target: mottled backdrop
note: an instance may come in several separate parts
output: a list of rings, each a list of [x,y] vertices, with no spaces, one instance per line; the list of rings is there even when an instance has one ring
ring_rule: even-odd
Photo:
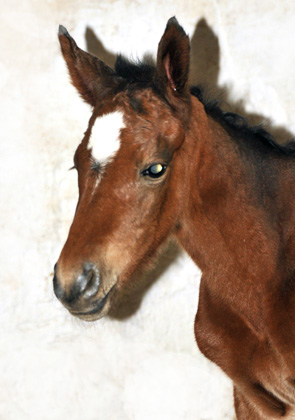
[[[76,173],[68,170],[72,165],[72,156],[87,126],[90,110],[80,99],[69,81],[56,36],[58,24],[66,26],[81,47],[101,56],[109,64],[114,63],[114,53],[123,52],[134,58],[141,57],[146,52],[154,54],[168,18],[175,15],[191,37],[192,44],[191,83],[204,83],[211,95],[221,95],[230,108],[247,116],[255,123],[265,120],[273,133],[286,140],[295,132],[294,114],[295,110],[295,3],[288,0],[198,0],[182,1],[178,0],[120,1],[0,0],[0,114],[1,128],[0,153],[1,271],[0,294],[0,420],[230,420],[234,419],[231,383],[220,371],[200,354],[194,342],[193,323],[197,305],[200,273],[193,263],[172,244],[167,248],[154,268],[143,276],[140,285],[122,299],[121,306],[110,317],[90,325],[73,319],[56,300],[52,291],[52,270],[66,237],[73,215],[77,198]]]

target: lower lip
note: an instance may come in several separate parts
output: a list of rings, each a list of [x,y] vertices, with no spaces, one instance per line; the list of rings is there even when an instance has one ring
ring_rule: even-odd
[[[103,310],[111,292],[113,288],[104,296],[104,297],[99,303],[96,307],[87,312],[82,312],[70,311],[72,315],[73,315],[82,319],[87,320],[95,320],[99,318],[99,316]]]

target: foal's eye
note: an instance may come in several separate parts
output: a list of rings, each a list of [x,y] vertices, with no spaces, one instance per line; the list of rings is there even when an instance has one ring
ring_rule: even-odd
[[[143,176],[148,176],[151,178],[160,178],[165,172],[167,168],[167,165],[163,165],[163,164],[158,163],[152,165],[148,168],[142,172]]]

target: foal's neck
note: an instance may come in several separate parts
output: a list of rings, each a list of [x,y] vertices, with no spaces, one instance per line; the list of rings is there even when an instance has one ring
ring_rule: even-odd
[[[264,208],[258,202],[253,191],[253,183],[247,162],[242,159],[235,142],[219,123],[207,116],[203,106],[196,98],[192,98],[192,123],[186,138],[185,151],[189,157],[189,182],[183,187],[189,189],[185,195],[187,199],[179,229],[176,234],[178,241],[201,269],[208,282],[217,292],[223,280],[227,282],[228,299],[239,299],[245,292],[253,300],[260,298],[260,290],[273,276],[276,269],[277,251],[275,243],[276,233],[270,228]]]

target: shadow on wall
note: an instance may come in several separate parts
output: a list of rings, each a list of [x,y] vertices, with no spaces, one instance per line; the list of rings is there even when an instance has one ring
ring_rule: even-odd
[[[197,23],[193,36],[191,38],[191,70],[190,81],[191,85],[200,85],[204,87],[205,98],[212,99],[218,99],[221,101],[220,105],[222,109],[239,114],[246,118],[250,125],[263,125],[276,139],[279,143],[284,143],[290,140],[294,135],[284,127],[272,125],[272,121],[261,114],[254,113],[250,113],[245,110],[245,101],[242,99],[236,102],[231,101],[229,90],[225,87],[218,86],[218,79],[220,67],[220,49],[218,39],[214,32],[208,25],[204,18]]]
[[[284,127],[271,125],[271,120],[260,114],[254,113],[250,113],[245,110],[245,104],[244,99],[234,103],[230,98],[230,93],[227,88],[218,86],[218,79],[220,68],[220,50],[218,38],[209,26],[204,18],[198,20],[191,42],[190,85],[201,85],[204,89],[204,97],[210,99],[218,99],[223,110],[237,113],[246,118],[251,125],[262,125],[280,142],[286,142],[292,138],[292,134]],[[134,280],[132,290],[125,291],[119,296],[118,296],[110,316],[120,320],[129,317],[137,311],[146,292],[159,278],[162,274],[176,259],[180,252],[176,244],[170,242],[158,259],[153,269],[148,271],[144,274],[138,274]],[[101,42],[92,29],[88,27],[85,34],[87,47],[88,52],[99,57],[108,65],[113,68],[116,60],[116,55],[106,50]]]

